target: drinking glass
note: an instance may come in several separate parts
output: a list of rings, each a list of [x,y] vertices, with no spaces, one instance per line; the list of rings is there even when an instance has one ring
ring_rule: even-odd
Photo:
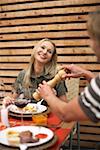
[[[23,113],[22,109],[28,104],[28,100],[23,99],[19,99],[15,101],[14,104],[20,109],[21,115],[21,125],[24,125],[23,118]]]
[[[23,125],[23,115],[22,108],[23,108],[28,104],[25,104],[23,98],[24,98],[24,94],[22,92],[19,96],[16,91],[15,86],[13,83],[11,86],[11,93],[13,98],[15,99],[14,104],[16,106],[19,108],[21,115],[21,125]],[[20,90],[21,90],[21,89],[20,88]]]

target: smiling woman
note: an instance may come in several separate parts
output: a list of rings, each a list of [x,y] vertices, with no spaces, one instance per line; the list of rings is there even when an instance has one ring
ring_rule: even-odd
[[[55,75],[57,72],[57,58],[56,47],[54,43],[49,39],[42,39],[34,46],[32,54],[30,60],[29,64],[26,70],[22,70],[19,74],[15,82],[13,88],[14,86],[14,92],[15,92],[17,93],[15,98],[18,97],[20,98],[23,94],[23,98],[28,100],[29,98],[32,102],[36,102],[37,101],[33,98],[33,94],[38,87],[38,86],[43,80],[48,81],[52,79]],[[67,89],[65,83],[65,81],[61,81],[53,87],[55,88],[58,97],[60,97],[63,101],[67,101],[66,98],[66,93]],[[44,100],[42,104],[47,105],[47,104]],[[14,93],[13,97],[16,94]]]

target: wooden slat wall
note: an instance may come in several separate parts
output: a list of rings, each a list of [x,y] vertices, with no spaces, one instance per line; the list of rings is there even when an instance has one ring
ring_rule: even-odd
[[[15,80],[20,70],[27,67],[28,61],[29,63],[31,53],[35,43],[43,38],[49,38],[55,43],[57,47],[58,59],[58,64],[67,64],[74,63],[92,71],[96,74],[100,71],[100,65],[96,62],[96,58],[93,51],[89,46],[89,37],[88,37],[86,21],[87,21],[88,13],[100,7],[100,0],[51,0],[42,0],[44,1],[38,0],[0,0],[0,80],[3,80],[6,86],[6,91],[9,93],[11,89],[11,85]],[[96,126],[89,122],[81,123],[81,141],[82,145],[87,146],[87,140],[89,140],[89,147],[95,147],[96,141],[100,141],[99,136],[100,136],[99,127],[100,124]],[[86,84],[87,86],[87,82],[83,77],[80,82],[80,90],[81,92]]]

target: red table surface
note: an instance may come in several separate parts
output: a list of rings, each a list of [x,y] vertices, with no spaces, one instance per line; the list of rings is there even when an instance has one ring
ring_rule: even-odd
[[[63,142],[69,134],[71,132],[71,128],[59,128],[57,129],[53,129],[53,130],[58,137],[58,139],[56,143],[49,149],[51,150],[55,150],[59,149],[59,147]],[[59,124],[61,121],[55,114],[51,113],[48,118],[48,124],[53,124],[54,123],[55,124]],[[52,128],[51,127],[51,129],[52,129]]]

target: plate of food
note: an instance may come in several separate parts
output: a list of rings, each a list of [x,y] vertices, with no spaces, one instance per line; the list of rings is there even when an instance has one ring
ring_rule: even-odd
[[[5,130],[0,131],[0,143],[7,146],[16,147],[20,147],[24,145],[26,145],[26,147],[32,147],[41,145],[46,143],[53,139],[54,135],[54,132],[51,130],[45,127],[39,126],[16,126],[18,127],[14,127],[3,129]]]
[[[23,114],[23,116],[30,116],[28,115],[33,116],[31,115],[42,113],[46,111],[47,109],[47,107],[43,105],[38,104],[40,105],[32,103],[28,103],[25,107],[21,108],[20,108],[15,105],[14,104],[9,107],[9,111],[10,115],[17,116],[21,116],[19,115]]]

